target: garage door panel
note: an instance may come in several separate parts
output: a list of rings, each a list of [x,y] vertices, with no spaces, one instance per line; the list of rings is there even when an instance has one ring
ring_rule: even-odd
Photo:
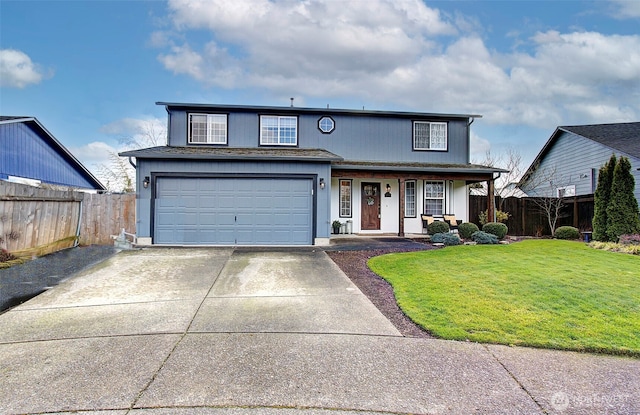
[[[154,223],[154,243],[199,244],[241,244],[245,245],[294,244],[312,244],[312,235],[313,197],[311,193],[312,181],[308,179],[289,179],[285,178],[269,179],[225,178],[161,178],[157,182]]]

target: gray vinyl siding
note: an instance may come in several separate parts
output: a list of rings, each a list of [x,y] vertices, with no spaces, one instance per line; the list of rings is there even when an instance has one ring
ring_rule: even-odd
[[[151,185],[146,190],[142,184],[143,177],[164,173],[179,173],[185,176],[196,176],[200,174],[215,174],[272,175],[276,176],[289,175],[313,175],[325,179],[326,189],[321,189],[316,186],[315,193],[316,210],[314,219],[316,226],[315,238],[328,238],[330,233],[329,223],[330,215],[330,192],[331,175],[329,163],[266,162],[247,161],[243,162],[234,161],[230,162],[175,160],[160,160],[138,159],[137,172],[137,202],[136,206],[137,224],[137,236],[142,237],[151,237]]]
[[[468,164],[469,145],[467,121],[458,119],[453,120],[426,118],[419,121],[447,122],[448,144],[448,151],[413,151],[413,119],[405,118],[361,116],[327,113],[335,122],[335,130],[329,134],[323,134],[318,128],[318,121],[324,114],[299,114],[298,119],[298,140],[297,147],[325,149],[350,161],[369,161],[445,163]],[[259,148],[259,113],[243,112],[233,112],[228,114],[228,147]],[[188,146],[188,111],[173,110],[171,114],[169,146]]]
[[[597,181],[597,173],[613,154],[617,156],[623,155],[629,158],[632,165],[632,170],[636,183],[635,193],[636,197],[640,202],[640,172],[636,169],[640,168],[640,160],[593,141],[572,133],[563,132],[547,152],[539,166],[534,173],[529,183],[537,183],[540,172],[556,169],[558,180],[565,185],[576,185],[576,196],[593,194],[593,189],[597,183],[592,183],[592,169],[596,170],[595,177]],[[525,186],[523,190],[532,196],[545,194]]]

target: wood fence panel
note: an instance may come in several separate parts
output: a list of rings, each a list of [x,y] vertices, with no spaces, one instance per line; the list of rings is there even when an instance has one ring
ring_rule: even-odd
[[[112,244],[111,235],[117,235],[123,228],[129,233],[135,233],[135,194],[94,194],[64,190],[46,189],[19,184],[0,181],[0,247],[14,253],[41,255],[73,246],[77,243],[86,245],[93,244]]]
[[[508,226],[510,235],[534,236],[542,236],[551,234],[546,215],[541,211],[533,198],[507,198],[503,200],[496,196],[497,206],[502,206],[501,210],[510,214],[509,219],[504,223]],[[583,197],[567,198],[558,218],[557,227],[566,225],[577,227],[580,231],[592,229],[593,210],[594,206],[593,196],[585,196]],[[480,226],[478,217],[480,213],[487,209],[487,197],[471,195],[469,199],[469,220]]]
[[[135,223],[135,194],[130,193],[126,194],[86,194],[83,205],[80,238],[80,244],[84,245],[99,244],[112,244],[111,235],[118,235],[123,228],[127,232],[132,234],[136,232]]]

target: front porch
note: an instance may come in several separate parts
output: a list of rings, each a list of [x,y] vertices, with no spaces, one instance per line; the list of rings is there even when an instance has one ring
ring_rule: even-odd
[[[380,238],[386,235],[390,236],[424,238],[421,214],[429,214],[440,217],[447,214],[453,214],[458,219],[469,221],[468,185],[480,182],[488,182],[489,196],[493,194],[495,175],[503,170],[485,166],[471,165],[440,165],[417,163],[396,163],[392,165],[376,163],[358,162],[332,162],[332,174],[331,219],[342,222],[351,221],[352,233]],[[494,197],[488,197],[487,201],[489,217],[493,217],[495,209]]]

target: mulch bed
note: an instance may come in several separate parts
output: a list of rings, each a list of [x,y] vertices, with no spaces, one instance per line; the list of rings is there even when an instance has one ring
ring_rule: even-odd
[[[416,324],[404,314],[397,304],[391,285],[368,268],[367,263],[369,258],[389,253],[415,251],[421,249],[380,249],[378,250],[340,251],[327,251],[328,255],[349,278],[392,323],[400,332],[404,336],[410,337],[433,338],[428,332]],[[422,250],[435,249],[432,245],[425,244]]]

